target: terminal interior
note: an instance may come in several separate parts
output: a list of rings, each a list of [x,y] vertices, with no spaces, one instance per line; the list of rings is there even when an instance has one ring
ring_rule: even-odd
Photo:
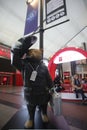
[[[72,89],[71,82],[72,76],[76,73],[78,73],[80,79],[87,78],[87,0],[65,0],[66,6],[66,15],[54,21],[49,24],[46,23],[46,14],[45,1],[43,0],[43,31],[44,29],[43,36],[43,52],[44,62],[46,61],[51,76],[54,81],[54,79],[56,74],[60,74],[60,77],[64,80],[62,85],[66,89],[61,92],[61,102],[59,108],[61,107],[60,115],[54,115],[54,114],[51,108],[48,103],[48,110],[49,124],[43,124],[41,119],[40,110],[36,109],[35,118],[35,124],[34,129],[50,129],[73,130],[87,130],[87,112],[86,114],[87,106],[87,100],[84,104],[81,100],[81,96],[77,99]],[[25,0],[14,0],[16,1],[8,0],[9,1],[4,0],[0,0],[0,130],[19,129],[24,129],[24,123],[28,117],[25,100],[24,101],[23,86],[23,82],[21,73],[13,67],[11,65],[11,57],[10,52],[12,47],[19,38],[27,36],[28,35],[24,35],[26,17],[28,6]],[[38,38],[37,42],[30,48],[40,48],[40,37],[38,29],[37,33],[33,34]],[[83,89],[87,97],[87,83],[83,83]],[[38,16],[38,22],[40,22],[40,16]],[[50,0],[51,3],[56,0]],[[38,10],[39,14],[40,12],[39,8]]]

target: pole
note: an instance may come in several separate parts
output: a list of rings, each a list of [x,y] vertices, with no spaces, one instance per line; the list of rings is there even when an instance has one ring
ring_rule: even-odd
[[[40,41],[39,48],[39,49],[43,50],[43,32],[44,32],[43,25],[43,0],[39,0],[40,2],[40,34],[39,35],[40,39],[39,43]],[[43,56],[43,51],[42,52],[42,58]]]

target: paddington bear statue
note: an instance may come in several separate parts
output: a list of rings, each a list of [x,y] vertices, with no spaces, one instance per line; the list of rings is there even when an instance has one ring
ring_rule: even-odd
[[[22,73],[24,86],[24,95],[26,103],[29,116],[28,115],[29,119],[25,122],[24,127],[27,128],[32,128],[34,125],[35,110],[38,105],[40,110],[41,114],[42,120],[45,124],[46,123],[48,122],[47,109],[47,105],[50,98],[49,92],[49,88],[50,90],[52,86],[53,85],[51,77],[47,68],[43,62],[42,57],[42,51],[38,49],[30,49],[31,46],[37,41],[37,37],[32,35],[24,38],[21,38],[16,42],[14,47],[12,47],[11,52],[11,64]]]

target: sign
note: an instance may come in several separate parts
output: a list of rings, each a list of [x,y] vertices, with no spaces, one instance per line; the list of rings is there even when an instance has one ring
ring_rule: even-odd
[[[10,48],[7,48],[1,45],[0,46],[0,57],[2,57],[10,59]]]
[[[46,7],[46,23],[48,24],[66,15],[66,7],[65,0],[45,0],[46,2],[45,1]]]
[[[57,56],[55,57],[54,62],[56,64],[68,62],[73,61],[84,59],[86,59],[86,57],[82,54],[80,52],[72,51],[74,50],[69,50],[67,51],[62,52]]]
[[[64,72],[64,74],[63,72],[64,76],[70,76],[70,72]]]
[[[25,25],[24,35],[26,35],[33,32],[37,30],[38,26],[38,0],[34,1],[36,2],[32,2],[32,4],[28,4],[27,13]]]

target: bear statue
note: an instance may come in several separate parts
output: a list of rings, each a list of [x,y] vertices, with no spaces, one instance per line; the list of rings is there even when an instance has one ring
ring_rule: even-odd
[[[48,123],[47,109],[48,101],[50,100],[50,96],[49,91],[53,86],[53,83],[47,67],[43,62],[42,54],[42,50],[38,49],[30,49],[31,46],[37,41],[37,37],[32,35],[30,36],[29,36],[21,38],[16,42],[14,47],[12,47],[11,52],[11,64],[22,73],[23,79],[24,93],[24,97],[26,101],[26,104],[29,115],[29,118],[25,123],[24,127],[27,128],[32,128],[34,126],[34,122],[35,110],[37,106],[38,106],[41,112],[42,121],[46,123],[47,121]]]

